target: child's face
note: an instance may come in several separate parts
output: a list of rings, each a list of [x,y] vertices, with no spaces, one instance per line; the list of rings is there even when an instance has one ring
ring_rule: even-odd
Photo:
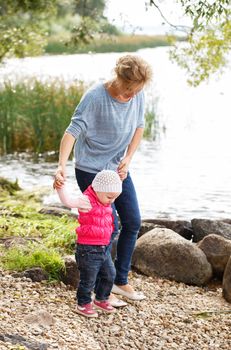
[[[101,203],[105,205],[112,204],[115,200],[120,194],[120,192],[96,192],[98,199]]]

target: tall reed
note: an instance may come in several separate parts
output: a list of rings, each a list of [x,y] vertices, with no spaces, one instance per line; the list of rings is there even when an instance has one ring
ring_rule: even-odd
[[[91,43],[83,45],[74,46],[70,44],[66,44],[67,38],[62,39],[60,35],[49,38],[47,46],[45,48],[45,52],[51,54],[58,54],[67,53],[71,54],[76,53],[88,53],[89,51],[98,53],[107,52],[133,52],[140,49],[145,48],[152,48],[162,46],[168,46],[172,44],[173,37],[162,35],[151,36],[147,35],[132,35],[106,36],[99,38],[94,39]],[[175,38],[177,40],[181,39]]]
[[[37,80],[19,83],[15,85],[9,82],[5,82],[3,87],[0,91],[0,154],[25,151],[38,152],[44,152],[58,149],[60,140],[65,129],[68,125],[72,114],[76,106],[79,102],[84,90],[83,84],[81,82],[67,86],[61,81],[55,81],[45,84]]]

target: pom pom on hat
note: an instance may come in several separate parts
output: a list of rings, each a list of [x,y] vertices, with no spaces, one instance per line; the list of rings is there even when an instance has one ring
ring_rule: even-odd
[[[120,179],[119,175],[115,171],[109,170],[102,170],[96,175],[92,183],[92,186],[95,192],[106,192],[121,193],[122,191],[122,182]]]

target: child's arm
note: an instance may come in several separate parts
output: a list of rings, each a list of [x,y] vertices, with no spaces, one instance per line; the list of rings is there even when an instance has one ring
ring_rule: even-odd
[[[57,192],[59,196],[60,200],[66,207],[71,208],[76,208],[83,212],[87,212],[91,210],[91,208],[92,208],[89,200],[87,196],[82,194],[77,197],[73,198],[70,198],[67,193],[65,185],[64,184],[61,188],[57,188]]]

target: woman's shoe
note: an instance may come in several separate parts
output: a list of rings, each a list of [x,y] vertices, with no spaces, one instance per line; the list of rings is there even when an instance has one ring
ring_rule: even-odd
[[[132,292],[128,292],[126,291],[114,284],[112,290],[113,293],[121,295],[127,297],[129,299],[136,301],[144,300],[147,297],[141,292],[134,291]]]
[[[112,306],[116,308],[127,306],[127,302],[126,302],[123,300],[119,299],[114,295],[111,293],[109,297],[109,301]]]

